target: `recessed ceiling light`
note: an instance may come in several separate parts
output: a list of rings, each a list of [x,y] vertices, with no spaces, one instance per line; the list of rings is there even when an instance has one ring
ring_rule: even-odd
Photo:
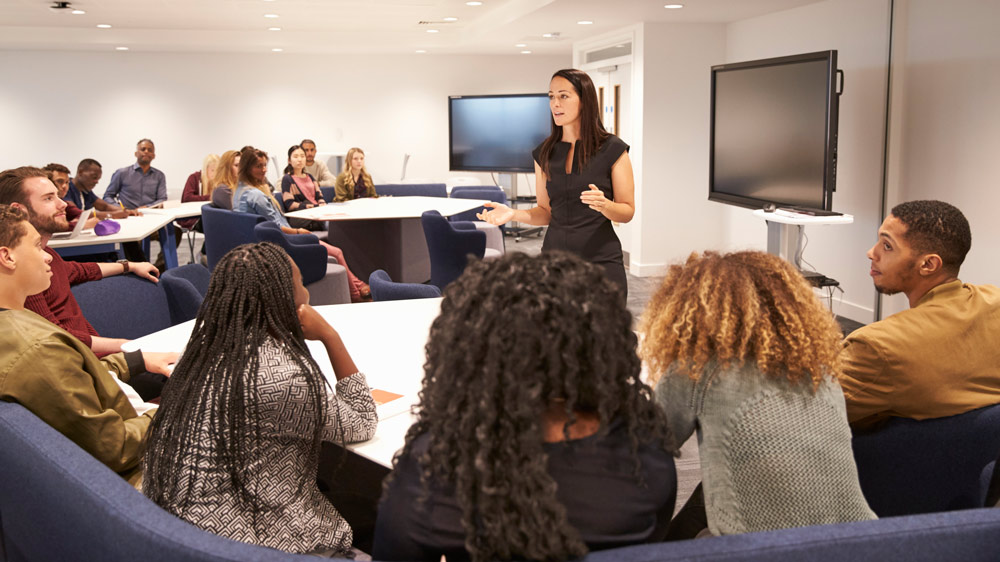
[[[593,21],[587,20],[583,20],[576,22],[580,25],[590,25],[594,23]]]
[[[76,15],[83,15],[87,13],[84,10],[76,9],[75,9],[71,11],[71,14]]]
[[[554,34],[552,33],[546,33],[541,36],[544,38],[550,38],[554,37]]]
[[[520,48],[526,47],[527,45],[523,43],[519,43],[514,45],[515,47]]]
[[[448,22],[453,22],[458,21],[459,18],[455,17],[445,17],[444,16],[443,21]]]
[[[97,28],[106,29],[112,28],[113,27],[109,24],[97,24],[96,26]]]
[[[522,49],[521,54],[530,54],[533,52],[530,50],[523,50]]]
[[[484,3],[480,1],[469,1],[465,3],[467,4],[465,5],[472,6],[480,6]]]
[[[281,48],[272,48],[271,51],[274,52],[281,52],[284,50]]]
[[[668,4],[664,5],[664,8],[669,9],[679,9],[684,7],[684,5],[682,4]]]
[[[416,52],[414,53],[422,54],[427,52],[427,51],[423,49],[419,49],[414,51]]]
[[[440,31],[436,29],[427,29],[426,32],[429,33],[437,33]]]
[[[117,51],[128,51],[129,49],[129,47],[121,46],[119,46],[115,48]]]
[[[270,27],[269,26],[268,31],[280,31],[283,29],[280,27]]]
[[[280,16],[277,14],[264,14],[264,17],[266,18],[275,19],[273,18],[277,18]]]

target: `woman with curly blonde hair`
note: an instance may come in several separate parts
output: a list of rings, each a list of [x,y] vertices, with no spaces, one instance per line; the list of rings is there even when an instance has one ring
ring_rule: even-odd
[[[673,265],[643,315],[641,355],[648,364],[658,403],[663,406],[675,436],[683,443],[697,427],[706,522],[711,534],[731,534],[875,518],[860,490],[843,395],[837,379],[841,335],[836,323],[795,268],[779,257],[756,251],[692,254],[684,265]],[[671,538],[686,536],[678,527],[691,526],[691,515],[700,512],[701,495],[697,491],[677,519]]]

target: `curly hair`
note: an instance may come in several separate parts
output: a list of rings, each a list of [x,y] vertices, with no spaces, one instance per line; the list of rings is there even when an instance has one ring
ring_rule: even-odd
[[[9,205],[0,204],[0,247],[15,248],[19,245],[21,240],[28,232],[26,225],[29,219],[27,214],[23,209]]]
[[[471,263],[463,275],[446,289],[439,317],[432,323],[416,421],[407,433],[406,444],[395,460],[410,454],[415,440],[426,434],[429,448],[417,457],[425,495],[433,482],[453,486],[466,533],[465,546],[473,560],[511,559],[558,560],[583,556],[588,549],[567,519],[566,509],[556,498],[556,483],[547,471],[547,456],[543,449],[543,411],[553,404],[564,405],[567,421],[562,430],[567,442],[578,411],[598,415],[601,435],[606,435],[613,419],[626,426],[636,479],[640,482],[639,444],[653,444],[673,452],[673,438],[648,386],[640,381],[641,364],[636,353],[637,338],[631,328],[632,317],[620,297],[617,287],[605,278],[603,270],[567,253],[549,252],[536,257],[511,252],[501,259]]]
[[[959,209],[947,203],[934,200],[919,200],[901,203],[892,209],[891,214],[906,226],[906,231],[902,238],[920,254],[935,253],[941,257],[945,269],[957,274],[971,246],[971,231],[967,219]]]
[[[795,382],[811,380],[814,389],[825,376],[836,376],[842,337],[833,316],[825,310],[799,272],[789,263],[775,256],[757,251],[742,251],[726,254],[712,252],[692,253],[685,264],[671,266],[662,285],[650,301],[641,321],[642,342],[641,355],[651,369],[651,378],[654,382],[667,370],[698,379],[710,364],[721,368],[755,364],[760,371]]]
[[[305,380],[314,414],[311,452],[307,460],[308,471],[287,476],[299,479],[299,491],[314,483],[326,410],[326,380],[307,349],[294,303],[291,260],[279,246],[266,242],[239,246],[225,255],[214,269],[204,301],[198,312],[190,339],[163,393],[160,407],[149,429],[144,464],[143,492],[159,505],[175,505],[183,509],[199,502],[194,488],[200,473],[211,469],[201,462],[187,475],[177,466],[185,452],[198,451],[199,436],[204,427],[213,427],[212,441],[215,458],[209,464],[225,471],[238,495],[237,500],[255,513],[276,508],[265,503],[256,492],[262,486],[255,462],[263,440],[260,421],[264,415],[258,402],[258,372],[261,360],[259,351],[266,341],[273,341],[289,353]]]

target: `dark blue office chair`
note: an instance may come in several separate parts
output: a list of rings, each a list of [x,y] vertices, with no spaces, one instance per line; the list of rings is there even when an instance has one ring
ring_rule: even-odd
[[[166,294],[172,324],[182,323],[196,318],[198,310],[207,292],[210,278],[210,273],[206,267],[199,264],[191,264],[167,270],[160,277],[160,281]]]
[[[379,269],[371,273],[369,280],[373,301],[391,301],[441,297],[441,290],[433,285],[414,283],[394,283],[386,271]]]
[[[853,448],[862,490],[870,506],[879,517],[956,510],[983,506],[986,499],[981,483],[983,469],[1000,456],[1000,403],[949,417],[919,421],[905,418],[894,418],[876,431],[853,436]]]
[[[257,241],[254,231],[254,225],[266,221],[264,217],[254,214],[239,212],[217,208],[211,205],[204,205],[202,209],[201,218],[204,230],[208,267],[210,271],[214,269],[216,263],[229,251],[237,246],[248,243],[253,243]]]
[[[335,187],[330,186],[328,187],[319,187],[323,195],[324,200],[328,203],[333,202],[336,196]]]
[[[141,560],[148,562],[315,561],[316,557],[290,554],[221,537],[197,528],[162,509],[113,471],[19,404],[0,401],[0,465],[4,473],[0,481],[0,559],[12,562],[70,560],[99,560],[106,562]]]
[[[310,303],[315,305],[351,303],[346,269],[331,259],[327,254],[326,250],[319,242],[318,238],[311,234],[291,235],[283,233],[277,224],[271,221],[264,221],[253,227],[257,241],[271,242],[283,248],[297,265],[302,276],[302,282],[310,292]]]
[[[443,291],[447,285],[459,277],[466,266],[470,254],[478,259],[482,259],[486,251],[486,233],[479,231],[471,222],[459,222],[451,223],[435,210],[423,212],[421,218],[431,264],[431,283]]]
[[[452,189],[450,196],[452,198],[474,199],[487,200],[507,205],[507,197],[503,190],[495,186],[457,186]],[[450,217],[451,222],[462,221],[479,221],[476,215],[484,210],[484,207],[477,208],[457,214]]]
[[[389,184],[375,185],[375,190],[378,196],[415,196],[438,197],[446,198],[448,195],[445,183],[432,183],[430,184]]]
[[[160,284],[130,274],[110,277],[73,286],[72,292],[85,317],[101,336],[115,338],[135,339],[172,326],[170,311],[166,294]]]

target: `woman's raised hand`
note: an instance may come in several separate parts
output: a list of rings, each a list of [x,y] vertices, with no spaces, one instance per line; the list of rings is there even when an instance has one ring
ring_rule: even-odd
[[[505,224],[513,219],[515,211],[506,205],[494,202],[488,202],[483,205],[489,209],[475,215],[480,219],[490,224],[501,225]]]

